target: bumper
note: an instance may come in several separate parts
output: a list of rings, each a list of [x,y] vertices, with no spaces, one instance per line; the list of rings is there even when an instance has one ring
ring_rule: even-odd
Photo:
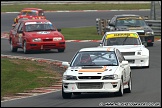
[[[149,56],[124,56],[126,60],[127,60],[130,65],[130,67],[138,67],[149,66]]]
[[[65,49],[65,41],[61,41],[57,42],[38,42],[40,43],[36,42],[27,42],[27,48],[25,49],[30,50],[40,50],[53,49]]]
[[[148,35],[144,36],[146,35],[139,35],[142,42],[153,43],[154,43],[154,35],[146,36]]]
[[[120,85],[120,79],[116,79],[118,80],[104,80],[98,81],[100,80],[96,81],[97,80],[93,81],[92,80],[90,81],[86,80],[82,81],[75,81],[63,80],[62,84],[63,84],[64,93],[65,92],[83,92],[87,93],[90,92],[88,93],[93,92],[115,92],[119,91]]]

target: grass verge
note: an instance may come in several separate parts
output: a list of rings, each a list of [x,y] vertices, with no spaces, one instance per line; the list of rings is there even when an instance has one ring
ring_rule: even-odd
[[[19,59],[13,59],[5,58],[1,58],[1,97],[6,96],[10,96],[16,94],[14,93],[18,93],[23,92],[27,90],[31,90],[35,88],[44,87],[48,87],[56,83],[60,77],[60,72],[59,74],[56,68],[55,69],[50,65],[45,63],[41,63],[34,61]]]
[[[31,5],[27,4],[23,4],[19,5],[21,4],[7,5],[1,5],[1,12],[18,12],[22,10],[24,8],[30,8],[34,7],[36,8],[40,8],[46,11],[55,11],[62,10],[60,11],[67,10],[119,10],[119,9],[123,10],[127,10],[142,9],[150,9],[151,5],[151,3],[148,3],[144,4],[29,4]]]

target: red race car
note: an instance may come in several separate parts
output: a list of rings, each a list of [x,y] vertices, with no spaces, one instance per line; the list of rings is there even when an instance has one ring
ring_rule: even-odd
[[[46,17],[45,17],[43,9],[35,8],[25,8],[21,10],[21,11],[15,19],[14,17],[14,24],[19,22],[17,21],[22,18],[33,19],[46,19]]]
[[[10,47],[12,52],[17,52],[18,47],[19,48],[22,48],[24,53],[28,53],[32,50],[46,50],[57,49],[59,53],[60,52],[64,52],[66,46],[65,42],[64,37],[61,33],[61,29],[57,29],[49,20],[43,19],[34,19],[30,20],[23,20],[18,22],[12,29],[9,34],[9,39]]]

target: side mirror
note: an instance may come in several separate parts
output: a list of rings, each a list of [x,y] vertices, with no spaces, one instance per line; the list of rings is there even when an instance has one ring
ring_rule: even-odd
[[[148,23],[148,26],[152,26],[152,24]]]
[[[124,65],[128,64],[128,61],[122,61],[123,66]]]
[[[23,33],[23,31],[21,30],[19,31],[16,32],[18,33]]]
[[[17,24],[12,24],[12,27],[15,27],[16,25]]]
[[[102,48],[103,44],[102,41],[101,43],[100,41],[99,46],[101,46]]]
[[[61,29],[56,29],[60,32],[61,32]]]
[[[70,63],[68,62],[62,62],[62,65],[65,66],[69,67],[70,65]]]
[[[116,26],[112,23],[109,23],[109,26]]]
[[[147,42],[146,41],[142,41],[142,45],[147,46]]]

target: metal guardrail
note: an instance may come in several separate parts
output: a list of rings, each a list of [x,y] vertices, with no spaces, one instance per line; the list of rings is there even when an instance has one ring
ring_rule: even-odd
[[[1,1],[1,5],[17,4],[135,4],[133,3],[137,4],[140,4],[151,3],[151,1]]]
[[[104,32],[106,28],[106,26],[108,26],[109,19],[104,19],[96,18],[96,27],[98,35],[104,35]],[[155,36],[161,36],[161,20],[144,20],[147,22],[145,23],[152,24],[152,26],[150,26],[154,32]]]
[[[161,20],[144,20],[147,22],[145,23],[152,24],[152,26],[150,26],[154,32],[155,36],[161,36]]]

